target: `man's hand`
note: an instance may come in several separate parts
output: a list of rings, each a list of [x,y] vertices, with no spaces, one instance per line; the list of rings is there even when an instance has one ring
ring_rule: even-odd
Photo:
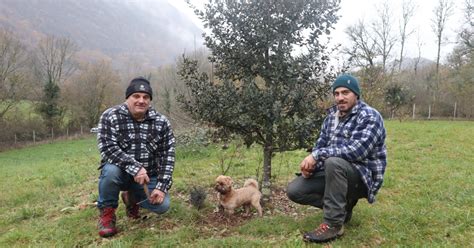
[[[142,185],[143,185],[149,182],[150,180],[147,174],[147,173],[146,169],[142,167],[134,177],[134,181],[139,184]]]
[[[151,194],[149,199],[151,204],[160,204],[164,201],[165,195],[165,193],[160,190],[156,189],[154,189]]]
[[[312,174],[316,166],[316,161],[310,153],[300,164],[300,169],[303,177],[305,178],[309,178]]]

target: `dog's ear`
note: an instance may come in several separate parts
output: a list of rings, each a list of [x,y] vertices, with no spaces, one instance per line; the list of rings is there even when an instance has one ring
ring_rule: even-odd
[[[222,178],[226,185],[232,185],[233,182],[231,177],[227,176],[222,176]]]
[[[221,175],[219,175],[215,180],[216,183],[218,183],[224,180],[225,180],[225,176]]]

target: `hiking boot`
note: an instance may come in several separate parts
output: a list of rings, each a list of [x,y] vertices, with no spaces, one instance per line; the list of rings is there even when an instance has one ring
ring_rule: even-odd
[[[330,241],[335,239],[343,235],[344,231],[343,225],[339,226],[332,226],[326,223],[322,223],[318,228],[313,231],[305,233],[303,236],[303,240],[306,242],[312,242],[321,243]]]
[[[122,199],[126,207],[126,213],[129,218],[134,219],[138,219],[140,218],[139,209],[140,209],[139,205],[136,204],[137,202],[135,198],[132,193],[127,192],[129,191],[125,191],[121,193]]]
[[[106,208],[100,209],[100,215],[98,225],[99,231],[99,235],[102,237],[110,237],[114,235],[118,232],[115,225],[116,225],[116,221],[115,208],[107,207]]]
[[[344,224],[349,223],[352,217],[353,209],[357,203],[358,201],[358,199],[357,199],[353,201],[348,201],[346,207],[346,215],[345,217]]]

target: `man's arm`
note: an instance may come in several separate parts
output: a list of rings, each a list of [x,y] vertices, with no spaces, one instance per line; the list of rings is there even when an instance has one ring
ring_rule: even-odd
[[[311,171],[313,171],[316,169],[322,169],[323,161],[320,157],[319,159],[317,155],[319,151],[319,150],[323,148],[328,146],[330,138],[329,135],[329,130],[331,123],[330,118],[332,117],[328,116],[327,116],[324,121],[321,127],[321,130],[318,138],[312,150],[311,154],[309,155],[305,158],[300,166],[302,166],[305,161],[307,165],[311,163],[308,162],[314,161]],[[310,155],[313,159],[311,161]]]
[[[155,189],[158,189],[165,193],[171,187],[172,183],[172,174],[174,169],[175,159],[175,138],[169,121],[165,118],[163,121],[162,131],[159,133],[163,136],[157,150],[160,162],[158,166],[158,182]]]
[[[98,146],[100,153],[103,162],[114,164],[125,170],[129,174],[133,176],[137,175],[138,171],[142,168],[142,165],[131,156],[125,153],[119,145],[119,141],[126,142],[125,140],[119,140],[125,137],[119,137],[118,131],[114,126],[113,120],[116,120],[116,118],[110,110],[103,113],[99,121],[97,138],[98,140]]]

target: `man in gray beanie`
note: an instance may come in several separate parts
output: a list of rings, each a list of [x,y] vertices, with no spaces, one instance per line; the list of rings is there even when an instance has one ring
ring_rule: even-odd
[[[170,205],[170,198],[168,192],[172,184],[172,174],[174,169],[175,155],[175,139],[170,123],[166,117],[155,110],[151,105],[153,93],[150,83],[146,78],[139,77],[132,79],[125,93],[126,102],[105,110],[99,121],[97,138],[101,159],[100,169],[98,206],[100,213],[98,226],[100,237],[110,237],[117,233],[115,212],[118,206],[120,191],[123,191],[121,195],[126,208],[126,214],[129,218],[136,219],[140,217],[138,210],[142,207],[159,214],[166,212]]]
[[[360,99],[361,93],[358,80],[351,75],[343,74],[336,78],[331,88],[336,104],[328,110],[328,114],[323,123],[320,134],[311,153],[300,163],[300,175],[288,184],[287,193],[289,199],[299,204],[310,205],[323,209],[323,222],[314,230],[303,234],[303,240],[309,242],[327,242],[342,236],[344,232],[344,225],[351,220],[353,209],[359,198],[367,198],[369,203],[373,203],[376,195],[382,184],[386,165],[386,150],[385,141],[386,133],[382,117],[377,110],[369,106]]]

